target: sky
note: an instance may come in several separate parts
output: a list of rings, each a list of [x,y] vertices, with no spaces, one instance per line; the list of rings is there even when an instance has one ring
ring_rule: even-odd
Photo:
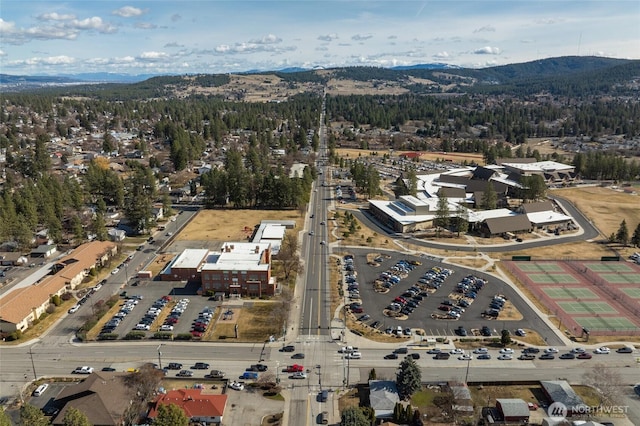
[[[107,72],[129,74],[185,74],[277,70],[292,67],[315,67],[372,66],[383,67],[435,63],[475,68],[524,62],[559,56],[600,56],[640,60],[640,1],[526,0],[473,1],[329,0],[248,1],[244,0],[170,0],[116,1],[109,0],[57,1],[1,0],[0,5],[0,73],[16,75],[50,75]]]

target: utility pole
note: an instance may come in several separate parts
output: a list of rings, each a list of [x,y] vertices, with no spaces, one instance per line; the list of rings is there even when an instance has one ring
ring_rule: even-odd
[[[35,364],[33,358],[32,348],[30,346],[29,350],[30,360],[31,358],[32,369],[34,377],[34,381],[37,380],[37,376],[35,368]]]

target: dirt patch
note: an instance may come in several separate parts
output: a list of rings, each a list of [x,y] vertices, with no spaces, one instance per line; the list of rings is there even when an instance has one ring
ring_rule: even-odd
[[[481,269],[490,264],[486,259],[482,258],[453,258],[451,257],[446,259],[446,262],[456,265],[477,269]]]
[[[226,241],[247,241],[251,236],[255,228],[263,220],[292,220],[296,222],[296,228],[299,229],[304,220],[304,215],[296,210],[275,210],[225,209],[205,210],[199,211],[189,223],[175,238],[181,241],[199,241],[203,240]]]
[[[209,379],[191,379],[169,378],[164,378],[161,383],[161,386],[167,390],[188,389],[200,387],[202,389],[201,393],[207,395],[221,395],[224,384],[222,381]]]
[[[506,251],[501,254],[503,259],[510,259],[511,256],[524,254],[532,256],[533,259],[561,259],[565,258],[580,259],[598,259],[602,256],[610,256],[616,254],[612,250],[605,245],[598,243],[578,242],[576,243],[570,243],[546,246],[547,247],[532,248],[524,250],[516,250]]]
[[[154,260],[147,266],[146,270],[151,272],[153,277],[159,274],[160,271],[164,269],[167,264],[172,261],[175,255],[167,253],[168,254],[163,254],[156,256]]]
[[[211,335],[211,339],[215,341],[226,340],[236,342],[263,342],[267,340],[273,335],[281,335],[282,331],[284,316],[280,315],[276,312],[281,307],[281,303],[262,302],[246,303],[242,308],[236,307],[231,308],[237,321],[228,321],[220,319],[217,321]],[[237,323],[238,329],[238,339],[235,338],[235,327]],[[224,313],[226,309],[221,310]]]
[[[497,319],[499,321],[519,321],[523,319],[523,316],[515,307],[510,301],[506,301],[503,309],[500,313]]]

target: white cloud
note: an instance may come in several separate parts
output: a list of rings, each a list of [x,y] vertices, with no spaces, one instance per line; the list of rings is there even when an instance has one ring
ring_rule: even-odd
[[[51,13],[47,13],[37,16],[37,19],[41,21],[66,21],[76,19],[76,16],[72,14],[59,14],[55,12]]]
[[[174,48],[172,47],[179,48],[184,47],[184,45],[180,44],[179,44],[176,42],[169,42],[171,43],[167,43],[162,47],[169,48]]]
[[[102,33],[107,33],[112,32],[116,29],[107,23],[104,23],[100,17],[94,16],[95,17],[88,18],[81,20],[74,19],[69,22],[66,27],[71,29],[88,30],[96,30]]]
[[[317,38],[318,40],[330,42],[334,40],[338,39],[338,35],[334,33],[331,34],[321,35]]]
[[[282,39],[272,34],[268,34],[268,35],[263,37],[260,39],[254,39],[249,41],[249,43],[254,44],[272,44],[281,43]]]
[[[139,57],[140,60],[147,61],[163,61],[169,59],[170,57],[167,53],[154,51],[151,51],[147,52],[143,52]]]
[[[487,54],[496,55],[500,54],[500,49],[496,47],[485,46],[485,47],[480,48],[473,51],[474,54]]]
[[[483,26],[474,30],[473,33],[490,32],[495,32],[496,30],[493,26],[489,25],[484,25],[486,26]]]
[[[113,11],[112,14],[115,15],[126,18],[135,17],[143,15],[143,14],[147,12],[143,10],[132,6],[127,6],[120,8]]]
[[[7,53],[0,49],[0,57],[8,56],[7,55]]]
[[[134,25],[134,27],[140,29],[146,29],[144,30],[151,29],[156,29],[157,27],[157,25],[151,23],[143,22],[139,22]]]
[[[351,37],[351,39],[355,41],[362,41],[370,39],[373,37],[371,34],[357,34]]]
[[[62,55],[63,56],[41,57],[35,57],[17,61],[12,61],[11,64],[12,65],[43,66],[68,65],[76,63],[76,59],[71,57]]]
[[[433,55],[433,58],[438,59],[446,59],[450,58],[450,56],[448,52],[444,51],[440,52],[439,52]]]

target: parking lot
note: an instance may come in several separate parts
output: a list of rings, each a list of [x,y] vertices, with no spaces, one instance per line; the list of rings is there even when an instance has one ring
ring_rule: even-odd
[[[462,327],[469,331],[473,329],[480,330],[484,326],[491,331],[492,335],[498,337],[502,329],[509,329],[513,334],[518,328],[535,330],[543,336],[549,339],[549,343],[555,342],[555,335],[514,290],[504,282],[490,275],[465,268],[445,264],[422,257],[410,256],[389,252],[381,258],[378,267],[367,264],[367,255],[372,251],[361,249],[353,249],[353,269],[357,272],[356,279],[358,283],[359,300],[362,304],[362,312],[354,313],[357,319],[366,314],[370,317],[364,322],[382,331],[411,328],[423,329],[428,336],[450,336],[455,334],[455,330]],[[402,297],[408,289],[417,284],[427,271],[434,269],[439,270],[447,269],[451,271],[450,276],[444,277],[438,288],[432,290],[422,298],[412,312],[397,318],[388,316],[390,304]],[[450,299],[450,295],[462,295],[457,291],[459,283],[471,275],[487,283],[476,292],[474,299],[465,299],[472,302],[459,313],[459,317],[447,317],[450,319],[434,319],[432,314],[439,313],[446,317],[446,312],[441,309],[443,302],[457,304],[457,300]],[[494,319],[483,315],[492,305],[496,306],[493,298],[497,295],[503,295],[524,317],[520,320],[508,320]],[[376,292],[373,284],[381,275],[402,260],[413,263],[412,270],[403,270],[397,283],[389,288],[387,293]],[[357,301],[349,299],[348,290],[345,294],[347,304]]]
[[[117,326],[111,330],[121,338],[131,331],[143,332],[147,338],[160,330],[174,335],[191,333],[192,325],[197,318],[203,317],[202,312],[208,308],[213,311],[221,302],[214,301],[196,294],[197,286],[178,282],[140,280],[135,286],[131,285],[124,287],[119,305],[122,312],[126,306],[128,312],[125,316],[121,314],[121,319]],[[175,315],[176,320],[166,321],[171,314],[181,311],[179,315]],[[200,332],[204,332],[213,324],[206,324]],[[160,328],[165,324],[171,323],[172,330],[166,326],[164,330]],[[148,330],[142,327],[140,325],[148,325]]]

